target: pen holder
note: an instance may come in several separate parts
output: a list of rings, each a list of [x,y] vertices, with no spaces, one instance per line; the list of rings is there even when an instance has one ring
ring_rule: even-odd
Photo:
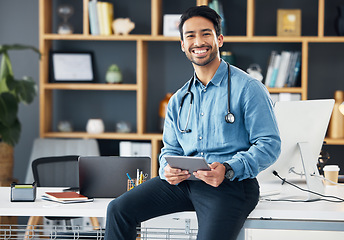
[[[11,186],[11,202],[34,202],[36,198],[36,183],[30,184],[20,184],[12,183]]]
[[[128,191],[135,187],[136,185],[136,179],[129,180],[128,178],[127,183],[127,191]],[[142,180],[141,184],[142,183],[146,181],[147,180]],[[133,184],[134,181],[135,184]]]

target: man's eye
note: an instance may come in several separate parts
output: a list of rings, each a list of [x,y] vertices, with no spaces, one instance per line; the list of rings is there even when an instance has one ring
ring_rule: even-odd
[[[186,38],[191,38],[195,35],[187,35]]]

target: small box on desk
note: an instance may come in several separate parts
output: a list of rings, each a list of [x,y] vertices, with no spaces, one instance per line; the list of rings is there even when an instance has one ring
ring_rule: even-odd
[[[12,183],[11,186],[11,202],[34,202],[36,198],[36,183],[30,184],[22,184]]]

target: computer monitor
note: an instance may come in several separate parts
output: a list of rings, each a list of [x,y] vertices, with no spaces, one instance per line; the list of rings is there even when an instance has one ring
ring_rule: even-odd
[[[284,185],[280,179],[272,173],[275,171],[283,178],[290,181],[297,181],[305,183],[306,189],[322,194],[324,192],[324,188],[322,180],[319,176],[317,165],[318,159],[330,119],[334,103],[334,99],[327,99],[325,100],[310,100],[300,101],[276,102],[274,109],[280,133],[281,141],[281,153],[277,161],[271,166],[259,174],[257,178],[261,187],[261,196],[265,196],[282,193],[285,189]],[[305,201],[320,198],[318,195],[297,191],[301,198],[306,197]],[[290,197],[288,193],[284,192],[284,195]]]

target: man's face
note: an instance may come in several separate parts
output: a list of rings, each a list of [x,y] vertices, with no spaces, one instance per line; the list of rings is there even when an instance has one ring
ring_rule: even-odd
[[[221,35],[217,37],[216,34],[213,23],[209,20],[205,18],[201,17],[193,17],[187,20],[186,20],[183,26],[183,39],[181,42],[181,46],[182,50],[186,55],[189,60],[194,64],[200,66],[204,66],[208,64],[218,57],[219,47],[222,47],[223,43],[223,36]]]

